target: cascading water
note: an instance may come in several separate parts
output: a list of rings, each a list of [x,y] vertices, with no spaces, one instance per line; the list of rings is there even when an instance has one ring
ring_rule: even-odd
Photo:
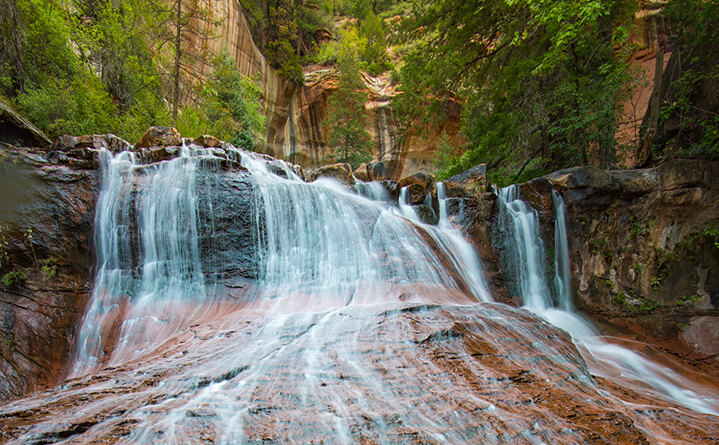
[[[254,207],[260,281],[257,285],[261,297],[286,310],[302,308],[324,309],[338,305],[385,301],[388,295],[409,295],[435,289],[460,293],[468,289],[477,300],[488,300],[488,292],[479,283],[481,272],[478,263],[467,260],[467,247],[456,240],[449,242],[435,228],[422,225],[410,205],[400,206],[412,222],[400,217],[384,202],[374,202],[351,193],[338,183],[326,179],[307,185],[285,163],[227,148],[230,158],[241,161],[257,184]],[[215,159],[209,150],[184,148],[179,158],[151,165],[139,165],[134,154],[126,151],[113,157],[109,152],[102,152],[103,183],[96,216],[97,274],[93,295],[79,333],[72,375],[83,375],[102,363],[115,364],[143,355],[185,326],[207,308],[209,298],[200,257],[198,196],[195,191],[196,176]],[[205,215],[210,221],[213,217],[211,200]],[[367,187],[375,197],[383,197],[374,187]],[[435,241],[431,244],[421,239],[422,233]],[[454,274],[445,273],[448,266],[454,268]],[[196,306],[192,310],[182,307],[188,304]]]
[[[555,213],[555,258],[554,262],[555,274],[554,284],[558,297],[558,304],[559,308],[569,311],[573,310],[571,276],[570,278],[569,250],[566,227],[566,215],[564,203],[560,194],[556,191],[552,189],[552,196],[553,206]]]
[[[82,375],[97,366],[104,356],[112,356],[108,363],[117,363],[141,356],[160,344],[197,314],[183,307],[206,302],[205,280],[200,260],[198,237],[198,207],[195,181],[200,159],[199,153],[183,147],[181,155],[173,160],[151,165],[139,165],[134,153],[124,152],[114,157],[106,150],[100,153],[103,176],[103,186],[99,197],[95,223],[96,227],[97,270],[93,294],[79,333],[72,375]]]
[[[544,266],[545,256],[539,231],[537,212],[519,198],[518,188],[513,185],[499,190],[500,217],[503,240],[510,266],[516,273],[525,307],[554,325],[568,332],[590,366],[593,374],[648,386],[657,395],[685,406],[697,412],[719,415],[719,395],[690,381],[671,369],[655,363],[624,347],[606,342],[592,325],[572,310],[568,249],[564,202],[558,192],[553,192],[553,202],[556,214],[555,227],[556,252],[554,280],[558,297],[558,307],[552,305]]]
[[[539,233],[539,221],[537,212],[518,197],[518,189],[515,184],[502,189],[498,193],[499,214],[498,218],[500,223],[498,229],[502,232],[500,238],[510,248],[504,250],[503,255],[507,268],[515,272],[515,279],[514,286],[522,299],[523,305],[531,310],[541,310],[551,306],[551,293],[547,284],[544,260],[545,256],[541,237]]]
[[[476,253],[451,223],[443,184],[437,183],[438,226],[421,224],[405,190],[396,208],[382,199],[369,200],[328,179],[304,184],[288,164],[228,147],[208,150],[190,146],[178,158],[142,166],[139,155],[102,153],[103,179],[96,219],[98,262],[94,292],[81,328],[72,376],[61,387],[0,407],[0,440],[7,426],[9,443],[91,442],[154,443],[531,443],[646,442],[647,436],[681,440],[688,425],[701,424],[709,435],[719,432],[712,419],[647,398],[650,414],[631,408],[594,379],[574,347],[561,332],[526,311],[492,302]],[[541,248],[535,227],[518,226],[534,221],[527,207],[511,201],[503,210],[505,221],[516,224],[505,233],[522,241],[517,250]],[[549,287],[543,270],[526,270],[520,277],[533,282],[521,288],[542,293],[541,298],[526,297],[536,313],[548,320],[554,314],[576,315],[551,308]],[[582,351],[600,354],[589,340],[576,341]],[[541,263],[543,254],[533,251],[521,257]],[[19,419],[33,423],[16,428]]]

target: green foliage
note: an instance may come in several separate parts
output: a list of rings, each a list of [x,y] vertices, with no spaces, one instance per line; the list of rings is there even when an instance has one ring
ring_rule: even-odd
[[[680,307],[683,306],[692,306],[696,304],[701,301],[702,297],[699,295],[695,295],[689,296],[683,295],[677,300],[676,305]]]
[[[10,263],[10,258],[7,249],[9,242],[6,235],[7,229],[4,225],[0,225],[0,269],[4,265]]]
[[[662,277],[658,276],[650,278],[650,285],[652,289],[656,292],[660,291]]]
[[[303,83],[302,63],[315,47],[315,36],[318,31],[331,28],[332,20],[332,13],[337,9],[332,0],[316,0],[312,1],[298,0],[263,0],[259,1],[241,0],[240,2],[248,18],[253,34],[254,39],[271,65],[277,69],[280,75],[298,84]]]
[[[440,136],[437,146],[437,153],[435,163],[438,170],[436,173],[436,179],[440,181],[450,177],[446,175],[446,171],[451,164],[456,158],[456,149],[450,142],[449,137],[444,131]]]
[[[338,89],[330,95],[328,102],[326,126],[329,134],[328,144],[332,150],[332,158],[337,162],[347,162],[356,168],[360,163],[372,160],[372,142],[367,129],[368,123],[364,108],[367,97],[363,91],[364,85],[360,76],[359,65],[356,58],[356,47],[349,45],[343,45],[338,63],[339,75]]]
[[[670,150],[666,150],[664,146],[657,147],[658,155],[674,156],[679,149],[684,157],[719,159],[719,104],[710,91],[715,90],[719,84],[719,40],[716,33],[719,28],[719,0],[673,0],[663,10],[674,36],[675,46],[672,57],[681,61],[672,68],[680,74],[669,86],[659,113],[659,122],[672,130],[669,135],[672,139],[664,141]]]
[[[83,73],[68,81],[58,80],[49,80],[36,87],[29,87],[17,96],[17,101],[26,117],[48,133],[51,138],[64,134],[80,134],[103,133],[112,131],[117,118],[116,109],[110,97],[103,88],[99,80],[90,73]]]
[[[27,274],[22,270],[11,270],[5,274],[0,278],[0,282],[8,288],[18,285],[25,281],[27,278]]]
[[[221,139],[226,140],[238,147],[246,149],[251,149],[255,147],[257,138],[264,132],[264,116],[262,112],[262,91],[256,82],[238,72],[228,55],[224,54],[215,59],[213,71],[202,93],[202,108],[206,114],[209,132]]]
[[[642,297],[632,297],[620,290],[616,295],[612,297],[612,303],[614,304],[623,310],[630,313],[641,312],[651,312],[661,305],[659,302],[646,299]],[[634,290],[629,292],[634,294]]]
[[[44,260],[44,265],[40,269],[43,274],[48,279],[53,278],[57,274],[58,262],[56,258],[52,258]]]
[[[469,144],[465,152],[450,169],[452,174],[482,162],[488,163],[489,171],[502,169],[498,179],[515,181],[526,176],[572,165],[589,163],[590,153],[596,153],[602,166],[612,165],[618,102],[625,93],[623,86],[628,76],[623,51],[627,34],[622,24],[629,21],[634,3],[627,0],[564,1],[550,2],[539,0],[488,0],[477,2],[427,0],[415,3],[412,18],[403,23],[403,37],[409,48],[401,71],[404,94],[396,101],[406,126],[423,126],[443,119],[446,100],[453,97],[463,102],[462,122]]]
[[[387,42],[386,37],[388,32],[387,28],[384,24],[374,13],[370,12],[362,21],[359,27],[359,34],[367,41],[360,53],[361,60],[365,63],[367,72],[372,76],[376,76],[392,68],[387,53]]]

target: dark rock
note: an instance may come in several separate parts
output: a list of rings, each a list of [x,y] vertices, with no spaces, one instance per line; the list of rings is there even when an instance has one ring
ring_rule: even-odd
[[[552,184],[545,177],[541,177],[519,185],[520,197],[537,211],[540,223],[541,235],[546,245],[554,246],[554,224],[555,216],[552,197]]]
[[[448,197],[460,197],[477,196],[482,194],[487,191],[488,185],[486,174],[486,164],[479,164],[475,166],[444,181],[445,191]]]
[[[400,189],[408,186],[408,190],[410,199],[410,204],[415,205],[422,203],[428,194],[436,195],[435,182],[433,175],[423,172],[419,172],[399,180],[398,184]]]
[[[199,221],[205,222],[199,229],[199,242],[203,271],[207,277],[214,277],[220,282],[257,278],[258,274],[257,263],[254,204],[254,191],[255,185],[249,173],[225,172],[215,172],[208,168],[199,173],[196,182],[198,201]]]
[[[71,158],[68,154],[57,152],[48,159],[38,158],[22,148],[7,154],[14,169],[1,176],[3,183],[2,212],[0,212],[0,239],[3,243],[0,275],[23,273],[27,278],[10,287],[0,284],[0,335],[3,339],[0,358],[0,398],[14,397],[33,390],[56,384],[69,354],[75,328],[81,317],[91,289],[94,210],[99,184],[99,172],[95,169],[70,168],[71,161],[88,163],[93,161]],[[84,149],[71,154],[80,157],[90,156]]]
[[[383,181],[388,179],[388,172],[383,162],[378,161],[370,163],[367,167],[369,179],[371,181]]]
[[[182,138],[179,132],[174,127],[160,126],[154,126],[149,128],[146,132],[135,144],[136,149],[161,146],[178,146],[182,145]]]
[[[421,221],[427,224],[431,224],[435,225],[438,221],[438,216],[436,212],[429,206],[425,204],[421,204],[416,207],[417,213]]]
[[[391,201],[395,202],[399,199],[400,188],[397,182],[389,180],[385,180],[381,182],[387,191],[389,195]]]

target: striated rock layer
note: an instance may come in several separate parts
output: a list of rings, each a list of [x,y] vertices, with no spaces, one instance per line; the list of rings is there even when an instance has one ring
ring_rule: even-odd
[[[328,131],[324,124],[327,114],[328,98],[337,87],[338,77],[334,66],[311,65],[304,68],[304,84],[297,85],[283,78],[268,63],[253,41],[250,29],[239,1],[223,0],[219,2],[206,3],[210,16],[203,24],[203,37],[196,35],[189,36],[189,50],[199,52],[209,51],[215,55],[225,51],[235,60],[240,73],[256,78],[264,94],[264,107],[266,120],[265,143],[259,149],[265,153],[300,165],[306,168],[316,168],[326,163],[331,152],[327,145]],[[446,110],[446,122],[421,131],[412,131],[402,142],[397,133],[397,123],[392,113],[391,100],[397,93],[397,86],[391,83],[389,72],[376,78],[364,74],[367,97],[365,108],[370,123],[367,129],[375,142],[374,159],[387,165],[389,179],[397,179],[419,171],[431,172],[435,169],[434,160],[439,139],[444,133],[455,147],[460,146],[463,141],[460,131],[460,105],[449,101]],[[196,70],[200,77],[208,75],[212,67],[207,63],[197,62]]]

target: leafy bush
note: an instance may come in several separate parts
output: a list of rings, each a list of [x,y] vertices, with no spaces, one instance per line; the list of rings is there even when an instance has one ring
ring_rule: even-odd
[[[19,284],[23,282],[28,278],[25,272],[21,270],[12,270],[0,277],[0,282],[2,282],[6,287],[10,288]]]
[[[227,54],[223,54],[214,60],[214,69],[202,92],[201,105],[202,112],[206,116],[208,131],[217,137],[232,143],[239,148],[252,149],[256,144],[257,140],[264,131],[265,119],[262,113],[262,90],[256,81],[239,73]],[[188,112],[187,117],[195,120],[198,126],[204,119],[199,110]]]
[[[117,125],[117,112],[112,100],[96,77],[89,73],[83,73],[70,81],[56,80],[49,80],[38,86],[31,86],[17,96],[17,101],[21,107],[22,112],[30,120],[45,130],[51,138],[64,134],[83,134],[112,132]]]

